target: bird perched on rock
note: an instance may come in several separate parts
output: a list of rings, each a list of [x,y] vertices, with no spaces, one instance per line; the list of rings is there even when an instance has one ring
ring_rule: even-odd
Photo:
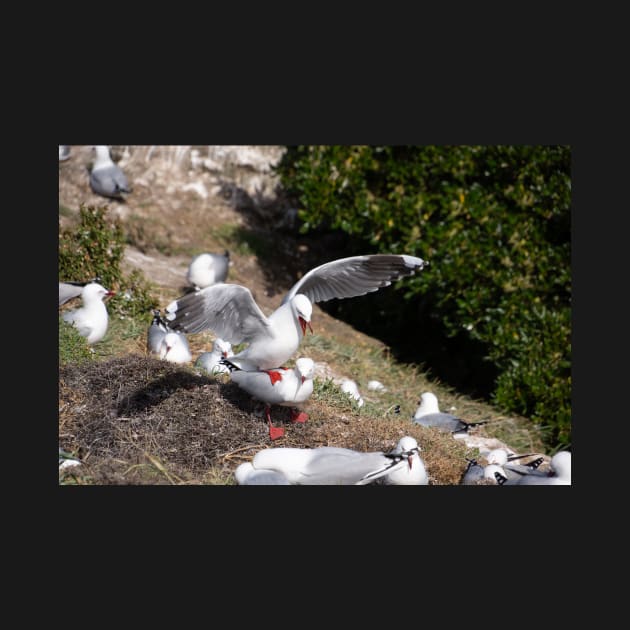
[[[196,359],[195,366],[203,369],[210,374],[215,375],[223,373],[230,373],[229,367],[219,361],[223,358],[229,358],[234,355],[231,343],[219,338],[218,338],[214,340],[211,352],[204,352]]]
[[[339,259],[321,265],[309,271],[286,294],[280,306],[268,318],[256,303],[249,289],[240,285],[221,283],[184,295],[165,307],[170,328],[193,334],[210,328],[218,336],[234,344],[247,343],[247,347],[230,358],[232,363],[243,370],[251,371],[266,370],[272,383],[283,376],[277,369],[295,354],[307,327],[311,328],[312,304],[321,301],[346,298],[363,295],[389,285],[399,278],[413,274],[427,265],[426,261],[413,256],[401,255],[366,255]]]
[[[124,200],[124,195],[132,192],[129,186],[126,176],[120,167],[112,161],[108,147],[104,145],[96,145],[94,148],[96,154],[96,158],[89,176],[89,180],[90,186],[93,192],[102,196],[115,199]]]
[[[282,378],[271,383],[266,372],[262,371],[244,371],[239,368],[229,359],[221,358],[221,363],[229,368],[231,380],[257,400],[265,403],[265,417],[269,426],[269,434],[272,441],[284,435],[284,429],[280,427],[274,427],[270,415],[270,409],[272,405],[292,407],[291,422],[303,423],[308,419],[308,415],[300,410],[313,393],[314,361],[306,357],[297,358],[294,369],[276,368],[282,374]]]
[[[415,466],[410,460],[418,453],[417,444],[407,451],[402,439],[391,453],[377,452],[362,452],[347,448],[333,447],[301,448],[272,448],[258,451],[251,462],[255,470],[267,470],[282,474],[291,484],[310,485],[367,485],[386,475],[392,475],[398,470]]]
[[[227,277],[230,263],[229,251],[225,250],[225,254],[204,253],[197,255],[191,262],[187,274],[187,280],[196,290],[203,289],[218,283],[224,283]]]
[[[413,422],[427,427],[435,427],[443,431],[453,433],[464,432],[468,432],[471,427],[480,426],[488,423],[486,422],[467,422],[451,414],[440,412],[437,398],[432,392],[426,392],[421,395],[418,407],[413,417]]]
[[[100,341],[104,338],[108,327],[108,314],[106,306],[103,300],[109,296],[115,295],[115,292],[106,289],[99,283],[94,282],[86,284],[82,289],[81,294],[83,306],[77,309],[65,312],[62,316],[64,321],[74,326],[80,335],[86,338],[87,343],[91,345]]]

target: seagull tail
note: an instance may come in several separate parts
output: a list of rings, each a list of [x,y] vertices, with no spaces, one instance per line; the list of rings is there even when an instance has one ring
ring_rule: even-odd
[[[233,363],[226,358],[225,357],[221,357],[219,361],[220,364],[224,365],[228,368],[230,372],[241,370],[238,366]]]

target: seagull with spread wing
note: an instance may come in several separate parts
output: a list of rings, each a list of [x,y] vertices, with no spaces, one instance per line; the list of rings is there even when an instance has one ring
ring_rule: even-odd
[[[195,333],[208,329],[233,344],[248,343],[247,347],[229,360],[243,371],[267,371],[272,383],[282,378],[282,374],[274,370],[290,359],[297,350],[308,326],[311,331],[312,304],[336,298],[341,299],[363,295],[380,289],[403,277],[411,275],[429,264],[421,258],[407,255],[375,254],[338,259],[321,265],[309,271],[286,294],[280,306],[269,317],[264,314],[247,288],[237,284],[218,284],[182,296],[165,307],[170,328],[188,333]]]

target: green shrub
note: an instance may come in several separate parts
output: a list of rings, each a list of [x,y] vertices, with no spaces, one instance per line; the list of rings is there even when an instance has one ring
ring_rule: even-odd
[[[379,303],[387,306],[396,328],[438,327],[446,338],[466,339],[482,348],[483,359],[493,366],[496,378],[490,389],[494,402],[507,411],[523,414],[548,429],[550,444],[570,445],[571,280],[570,271],[570,148],[562,146],[302,146],[289,148],[276,168],[286,193],[297,201],[302,232],[342,230],[362,244],[361,251],[414,254],[431,262],[427,270],[401,283],[397,298],[404,297],[404,306],[395,306],[391,296],[379,296]]]
[[[157,307],[157,301],[151,296],[151,286],[140,271],[135,270],[127,276],[122,273],[121,265],[124,253],[125,237],[122,227],[117,220],[108,221],[106,217],[107,207],[80,206],[80,224],[74,229],[61,230],[59,234],[59,251],[58,262],[59,280],[64,281],[86,281],[99,275],[103,287],[116,291],[116,295],[108,300],[108,312],[127,317],[145,317],[152,309]]]

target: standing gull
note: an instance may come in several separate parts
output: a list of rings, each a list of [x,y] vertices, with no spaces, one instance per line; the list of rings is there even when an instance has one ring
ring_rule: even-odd
[[[107,145],[95,145],[94,149],[96,153],[96,158],[89,177],[90,186],[94,193],[111,198],[124,199],[124,193],[131,193],[126,176],[120,167],[112,161]]]
[[[294,369],[277,368],[283,377],[271,383],[266,372],[262,371],[244,371],[239,368],[229,359],[222,359],[221,363],[229,368],[232,381],[254,398],[265,403],[265,417],[269,426],[269,436],[273,440],[283,436],[285,430],[281,427],[274,427],[271,420],[270,413],[271,405],[276,405],[292,407],[291,416],[291,422],[303,423],[308,419],[308,415],[300,410],[304,403],[309,399],[313,392],[314,362],[311,358],[302,357],[297,360]]]
[[[443,431],[452,433],[467,432],[472,427],[487,424],[487,422],[467,422],[451,414],[440,412],[438,404],[437,398],[432,392],[426,392],[421,395],[418,407],[413,418],[414,423],[427,427],[435,427]]]
[[[183,296],[166,306],[167,318],[171,328],[193,334],[210,328],[218,336],[234,344],[247,343],[247,347],[230,359],[233,363],[243,370],[252,371],[262,370],[267,372],[272,383],[283,375],[275,369],[290,359],[297,350],[307,327],[311,328],[312,304],[336,298],[340,299],[363,295],[389,285],[394,281],[424,268],[428,264],[420,258],[404,255],[366,255],[339,259],[321,265],[309,271],[286,294],[280,306],[267,318],[256,303],[249,289],[240,285],[220,283]]]
[[[85,337],[88,344],[93,344],[102,340],[107,332],[108,324],[108,314],[106,306],[103,301],[105,297],[115,295],[115,292],[106,289],[98,283],[93,282],[85,285],[82,290],[81,295],[83,306],[77,309],[65,312],[62,319],[76,328],[81,336]]]
[[[197,255],[191,262],[187,274],[187,280],[196,290],[203,289],[218,283],[224,283],[227,277],[230,262],[229,257],[229,252],[227,249],[224,254],[204,253]]]

